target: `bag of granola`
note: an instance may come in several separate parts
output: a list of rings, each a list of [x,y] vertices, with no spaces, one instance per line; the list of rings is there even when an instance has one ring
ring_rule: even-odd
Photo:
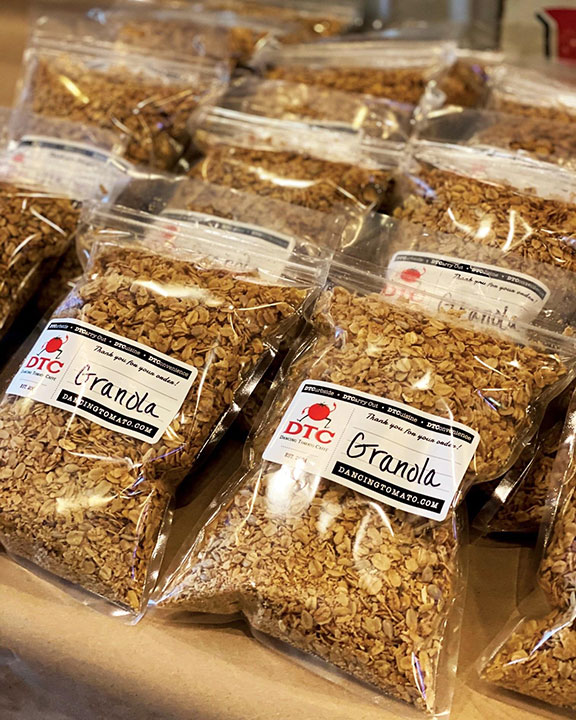
[[[493,70],[504,61],[504,56],[501,52],[472,50],[460,47],[455,50],[453,63],[427,86],[423,106],[430,108],[436,108],[445,106],[476,107],[482,107],[487,103],[490,90],[490,81]]]
[[[576,90],[573,83],[571,68],[548,64],[542,68],[534,67],[522,67],[505,64],[492,69],[490,76],[490,91],[486,106],[496,111],[565,123],[574,123],[576,119]]]
[[[386,204],[391,187],[392,169],[398,164],[403,144],[364,137],[360,134],[328,129],[308,123],[269,118],[216,106],[203,113],[194,135],[194,142],[205,155],[190,168],[189,176],[213,183],[260,195],[266,196],[311,209],[328,212],[336,206],[347,205],[368,210],[379,209]]]
[[[267,80],[252,76],[236,78],[218,104],[228,109],[265,117],[304,122],[329,129],[363,133],[372,137],[404,143],[412,132],[411,122],[413,106],[389,100],[356,93],[344,92],[316,85],[310,85],[279,80]]]
[[[150,582],[161,558],[172,494],[178,482],[220,438],[273,357],[281,339],[313,299],[325,273],[325,263],[304,257],[282,259],[247,240],[231,243],[216,230],[174,232],[172,223],[119,210],[114,222],[112,209],[93,250],[85,274],[54,313],[7,387],[0,404],[0,542],[16,558],[88,592],[86,601],[98,605],[102,598],[137,618],[145,606]]]
[[[277,22],[297,26],[281,37],[281,42],[301,42],[340,34],[360,25],[363,19],[362,4],[359,0],[339,0],[328,4],[322,0],[244,0],[201,0],[201,4],[207,8],[232,11],[244,16],[262,19],[270,18]]]
[[[470,310],[471,321],[485,313],[504,330],[517,319],[560,332],[573,327],[576,321],[576,297],[573,290],[576,284],[576,274],[562,268],[526,258],[522,256],[451,234],[438,232],[425,227],[384,215],[376,215],[366,220],[362,236],[362,245],[376,250],[372,253],[372,260],[385,269],[390,281],[402,287],[405,297],[433,311],[437,309],[458,309],[458,302],[463,300],[462,311]]]
[[[500,255],[519,256],[527,262],[554,266],[574,272],[576,268],[576,253],[573,236],[576,231],[576,175],[557,166],[504,152],[425,141],[414,142],[405,160],[402,175],[397,181],[398,205],[394,212],[394,217],[499,250]]]
[[[15,319],[32,298],[69,248],[77,225],[81,203],[92,200],[113,202],[129,179],[129,167],[119,167],[115,165],[109,136],[104,133],[90,133],[83,143],[78,135],[76,140],[60,139],[52,123],[43,122],[41,118],[16,112],[8,121],[7,144],[0,154],[0,335],[3,339]],[[63,122],[57,129],[65,138],[69,125]],[[14,127],[18,128],[18,138],[12,132]]]
[[[545,515],[541,530],[543,553],[537,573],[537,589],[519,608],[514,617],[486,651],[479,662],[481,678],[491,684],[490,689],[512,693],[515,704],[522,695],[526,708],[534,699],[573,712],[576,708],[576,679],[574,672],[576,657],[576,557],[574,551],[576,544],[576,521],[575,484],[576,452],[574,426],[576,418],[576,396],[573,397],[551,475],[552,490],[548,500],[550,512]]]
[[[253,66],[264,73],[267,78],[311,85],[317,85],[345,92],[365,94],[413,105],[418,104],[429,82],[453,63],[454,44],[449,42],[415,43],[387,40],[368,40],[359,35],[340,39],[313,43],[284,46],[278,49],[265,48],[254,56]]]
[[[162,53],[168,48],[184,57],[201,56],[235,64],[246,64],[256,50],[263,47],[272,40],[296,31],[298,25],[282,23],[274,18],[265,19],[243,16],[233,12],[198,11],[193,13],[187,8],[163,8],[152,4],[142,7],[123,7],[101,12],[99,17],[107,24],[108,30],[119,45],[134,46]]]
[[[280,246],[294,245],[295,239],[305,243],[309,253],[319,250],[339,250],[366,260],[370,260],[381,252],[377,241],[368,237],[364,227],[372,222],[372,218],[366,216],[365,210],[348,205],[336,205],[328,212],[321,212],[272,198],[213,184],[193,178],[177,178],[171,184],[171,192],[161,212],[164,217],[214,225],[256,238],[261,237]]]
[[[279,40],[286,43],[302,42],[339,34],[362,24],[363,14],[361,0],[341,0],[327,4],[322,0],[255,0],[137,0],[139,8],[153,5],[192,12],[221,11],[232,13],[239,18],[242,25],[247,21],[281,23],[289,31],[282,34]],[[118,0],[118,6],[126,6],[125,0]]]
[[[474,528],[484,535],[506,533],[536,534],[548,511],[547,499],[551,489],[552,471],[560,443],[570,401],[575,390],[576,386],[574,382],[549,404],[538,432],[527,446],[511,470],[498,480],[476,489],[485,491],[472,501],[476,508],[473,521]]]
[[[576,144],[570,123],[533,116],[516,115],[488,110],[473,110],[456,107],[449,107],[429,112],[418,122],[415,131],[419,138],[436,142],[465,145],[488,150],[502,150],[512,152],[541,161],[557,164],[572,170],[576,167]]]
[[[145,49],[120,47],[107,40],[72,39],[66,36],[37,31],[33,36],[24,56],[24,73],[17,102],[19,108],[45,117],[64,119],[71,123],[113,131],[125,146],[123,157],[136,165],[146,165],[162,170],[171,169],[187,147],[189,140],[187,124],[190,115],[200,104],[214,99],[223,89],[227,81],[228,72],[225,64],[219,64],[207,58],[177,59],[174,54],[152,55]]]
[[[575,371],[574,343],[555,334],[526,329],[528,340],[522,345],[506,333],[461,320],[456,313],[428,313],[405,299],[383,276],[365,272],[345,258],[334,263],[328,287],[317,305],[313,330],[294,350],[277,379],[245,457],[246,466],[214,502],[155,593],[153,604],[168,618],[188,620],[197,612],[231,615],[241,611],[254,630],[327,663],[392,698],[403,701],[431,715],[445,711],[449,702],[462,589],[460,559],[462,518],[457,506],[465,489],[473,481],[490,479],[514,462],[525,438],[533,433],[545,402],[568,383]]]
[[[8,133],[9,158],[12,165],[19,170],[20,175],[28,173],[33,184],[37,177],[47,184],[56,186],[78,200],[98,199],[102,201],[116,198],[132,180],[138,177],[145,178],[148,183],[155,177],[150,171],[138,169],[123,158],[126,145],[113,131],[76,123],[63,118],[52,118],[18,109],[11,114]]]
[[[169,243],[181,233],[193,232],[211,237],[215,234],[232,245],[237,241],[240,247],[261,247],[266,255],[273,253],[276,268],[286,259],[294,259],[301,256],[323,262],[342,244],[350,217],[343,213],[323,214],[271,199],[247,194],[187,178],[167,178],[162,181],[168,186],[162,205],[154,214],[125,206],[109,208],[96,202],[86,207],[76,239],[77,252],[85,266],[93,245],[120,217],[150,234],[156,225],[164,240]],[[157,184],[157,195],[162,194]]]

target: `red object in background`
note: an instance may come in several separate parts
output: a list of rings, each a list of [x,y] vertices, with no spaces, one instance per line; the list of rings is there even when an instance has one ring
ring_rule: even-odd
[[[538,15],[548,29],[548,51],[551,56],[566,59],[576,59],[576,9],[572,8],[558,7],[544,8]],[[554,44],[554,35],[556,41]]]

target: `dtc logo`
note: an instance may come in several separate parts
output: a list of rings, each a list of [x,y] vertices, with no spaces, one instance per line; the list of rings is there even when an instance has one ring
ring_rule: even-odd
[[[391,282],[384,285],[381,292],[385,297],[397,297],[405,299],[412,302],[422,302],[422,295],[420,287],[427,268],[408,267],[403,269],[394,271],[390,278]]]
[[[293,436],[300,436],[304,439],[310,439],[316,442],[324,445],[329,444],[334,439],[335,433],[327,429],[331,422],[330,416],[337,408],[336,403],[332,403],[332,408],[330,408],[324,403],[314,403],[313,405],[306,407],[302,410],[303,415],[297,420],[290,420],[285,430],[285,434]],[[324,423],[324,427],[319,427],[319,423]],[[303,422],[308,419],[310,422]]]
[[[39,355],[31,355],[26,364],[26,368],[33,368],[47,372],[52,375],[58,374],[65,364],[58,359],[62,352],[62,346],[69,340],[68,336],[63,339],[57,335],[46,342],[40,351]],[[49,355],[44,357],[41,355]]]

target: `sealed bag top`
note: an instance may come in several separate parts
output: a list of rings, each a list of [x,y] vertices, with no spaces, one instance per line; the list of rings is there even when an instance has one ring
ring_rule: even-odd
[[[335,205],[347,204],[368,208],[378,208],[386,201],[390,187],[391,171],[398,162],[403,145],[395,142],[364,139],[360,134],[328,129],[312,124],[264,117],[218,107],[205,112],[194,135],[195,144],[207,155],[192,167],[190,175],[216,184],[232,186],[239,189],[265,195],[313,209],[327,211]]]
[[[149,165],[161,169],[171,169],[189,142],[186,126],[191,112],[201,103],[219,93],[227,79],[227,69],[205,58],[194,58],[184,61],[167,58],[151,57],[149,53],[135,49],[122,49],[107,41],[81,41],[74,44],[67,39],[36,34],[25,54],[25,70],[18,101],[19,107],[44,116],[62,118],[72,122],[115,132],[126,143],[125,158],[137,164]]]
[[[507,329],[517,320],[562,333],[574,327],[576,315],[576,298],[573,291],[576,275],[561,267],[510,252],[503,252],[499,247],[472,241],[470,237],[434,231],[420,225],[382,215],[371,217],[365,225],[362,243],[375,247],[374,260],[382,268],[388,280],[403,287],[403,294],[412,302],[430,310],[440,307],[463,311],[472,319],[485,313],[496,328]]]
[[[401,142],[406,140],[411,130],[412,105],[355,93],[350,93],[323,87],[280,80],[263,80],[252,77],[244,77],[234,81],[219,104],[229,109],[266,117],[305,122],[336,130],[360,131],[370,136]]]
[[[576,90],[567,73],[557,67],[542,69],[523,68],[505,64],[494,69],[491,74],[491,89],[488,101],[488,107],[501,111],[519,115],[533,116],[538,118],[571,123],[576,119]]]
[[[329,250],[342,249],[352,243],[362,244],[359,239],[364,213],[359,213],[349,206],[335,207],[332,212],[325,213],[294,205],[276,199],[217,185],[192,178],[182,178],[172,184],[171,193],[162,211],[162,217],[176,221],[190,222],[217,228],[275,245],[279,249],[301,251],[313,255],[320,249]]]
[[[428,82],[452,62],[454,46],[449,43],[407,43],[391,41],[368,41],[360,39],[346,39],[288,46],[275,51],[265,49],[254,57],[254,65],[265,70],[266,77],[323,86],[343,91],[361,93],[411,104],[417,104],[423,94]]]
[[[546,162],[551,162],[572,169],[575,164],[576,144],[570,123],[536,116],[520,115],[481,109],[475,110],[458,107],[449,107],[429,112],[418,124],[417,131],[419,138],[440,142],[444,142],[511,151]]]
[[[131,180],[140,175],[152,178],[151,173],[140,170],[124,159],[125,143],[114,131],[93,126],[78,124],[65,118],[49,117],[20,109],[13,111],[9,124],[7,152],[4,157],[3,171],[15,177],[20,184],[26,184],[81,201],[95,200],[114,201]]]

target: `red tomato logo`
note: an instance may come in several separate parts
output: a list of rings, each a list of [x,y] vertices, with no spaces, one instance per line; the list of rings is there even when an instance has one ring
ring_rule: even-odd
[[[60,357],[62,350],[62,346],[69,340],[68,335],[63,339],[57,336],[50,339],[44,346],[40,352],[45,352],[50,354],[57,353],[57,357]]]
[[[412,283],[418,282],[422,276],[424,274],[425,270],[420,271],[414,268],[407,268],[400,273],[400,277],[402,281]]]
[[[318,422],[327,421],[326,425],[329,425],[331,421],[329,415],[336,410],[337,404],[333,403],[333,408],[329,408],[325,403],[316,403],[302,410],[304,414],[300,421],[300,422],[306,418],[308,418],[313,421]]]

